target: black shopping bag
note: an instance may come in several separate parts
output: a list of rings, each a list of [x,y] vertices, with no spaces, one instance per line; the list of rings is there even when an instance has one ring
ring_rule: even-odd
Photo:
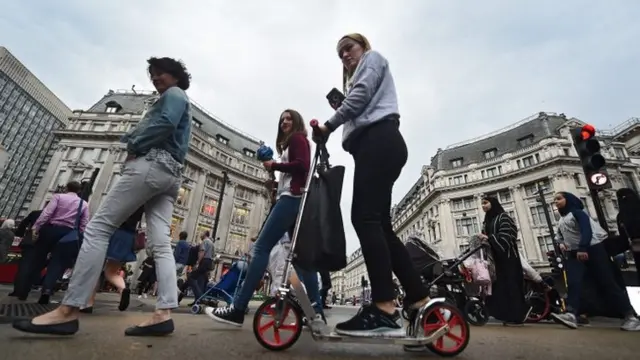
[[[340,202],[345,170],[344,166],[335,166],[325,170],[318,171],[318,175],[313,177],[310,185],[302,215],[295,251],[295,264],[306,271],[336,271],[345,268],[347,263],[346,246],[346,240],[340,207]]]

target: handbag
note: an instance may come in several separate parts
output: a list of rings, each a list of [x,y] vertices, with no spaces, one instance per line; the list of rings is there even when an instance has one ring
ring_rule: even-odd
[[[139,251],[146,248],[146,236],[145,232],[141,231],[137,231],[134,241],[134,252]]]
[[[82,210],[83,200],[80,198],[77,213],[73,230],[68,233],[62,237],[59,241],[59,243],[63,243],[78,242],[81,238],[81,234],[79,228],[80,221],[82,214]]]

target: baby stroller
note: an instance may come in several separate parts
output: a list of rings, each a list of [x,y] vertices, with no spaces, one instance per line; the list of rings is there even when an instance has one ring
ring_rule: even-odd
[[[245,277],[248,267],[247,258],[243,257],[233,263],[228,271],[220,279],[217,284],[209,283],[206,290],[201,297],[195,300],[191,308],[191,313],[196,314],[202,313],[204,309],[203,306],[217,307],[220,300],[228,304],[232,303]]]
[[[406,241],[405,245],[414,266],[422,276],[423,282],[430,290],[430,297],[443,297],[452,304],[461,309],[467,321],[471,324],[477,326],[485,325],[489,319],[482,297],[474,283],[471,273],[462,263],[483,248],[483,244],[478,243],[466,251],[457,258],[451,259],[441,259],[438,253],[417,237],[413,236]],[[403,310],[403,315],[407,320],[409,316]]]

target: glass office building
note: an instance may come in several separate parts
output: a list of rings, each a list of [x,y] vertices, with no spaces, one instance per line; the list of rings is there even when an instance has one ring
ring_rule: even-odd
[[[0,172],[0,217],[13,218],[22,218],[26,213],[28,204],[31,200],[45,171],[53,150],[54,138],[53,130],[65,127],[72,110],[68,108],[4,47],[0,47],[0,144],[8,154],[8,158]]]

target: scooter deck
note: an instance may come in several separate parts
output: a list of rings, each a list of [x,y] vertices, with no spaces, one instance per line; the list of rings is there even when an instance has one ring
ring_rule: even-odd
[[[447,324],[426,337],[411,337],[407,336],[401,337],[392,337],[380,335],[378,336],[374,335],[366,337],[358,336],[345,336],[338,334],[329,327],[323,324],[322,327],[314,324],[312,331],[312,336],[316,341],[333,342],[356,343],[388,344],[405,345],[425,345],[433,343],[434,341],[443,336],[450,330]]]

